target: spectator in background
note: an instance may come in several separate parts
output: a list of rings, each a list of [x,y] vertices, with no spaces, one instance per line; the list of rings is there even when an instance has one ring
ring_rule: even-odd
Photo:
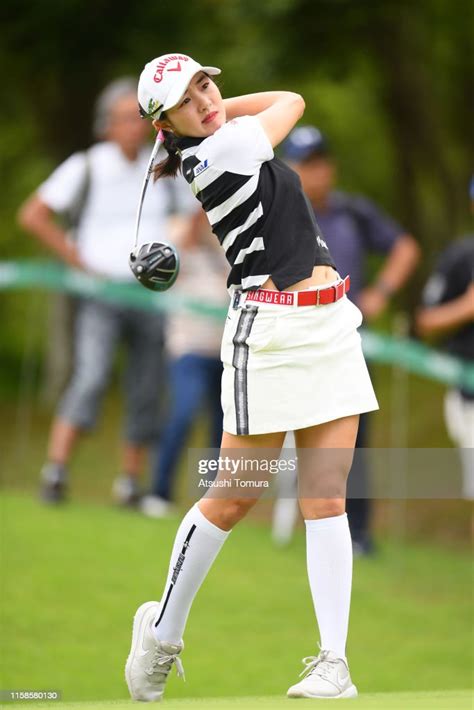
[[[300,176],[303,188],[312,206],[339,273],[343,277],[350,273],[351,287],[348,297],[359,307],[368,323],[377,318],[387,306],[392,295],[402,287],[416,266],[419,259],[420,250],[414,238],[370,201],[364,197],[352,196],[336,190],[337,168],[326,138],[314,126],[304,126],[293,129],[283,146],[283,157]],[[355,555],[370,553],[373,546],[370,534],[370,503],[368,493],[366,464],[363,459],[363,452],[358,452],[348,482],[347,512],[351,530]],[[366,271],[367,257],[373,253],[387,255],[372,284],[367,284]],[[360,420],[356,448],[367,447],[367,415],[362,414]],[[351,489],[355,491],[357,497],[350,498]]]
[[[179,249],[181,262],[179,279],[173,288],[174,296],[182,297],[199,302],[204,310],[192,312],[177,309],[168,316],[165,340],[169,365],[170,407],[165,425],[156,448],[150,495],[144,497],[141,503],[142,512],[151,517],[162,517],[171,512],[177,466],[190,430],[197,417],[207,409],[210,432],[207,446],[219,449],[222,437],[223,415],[220,398],[222,371],[220,348],[229,297],[226,288],[228,265],[222,250],[212,234],[204,212],[200,208],[191,223],[191,229],[172,239]],[[222,310],[222,319],[205,312],[205,305],[217,311]]]
[[[149,156],[149,125],[139,117],[136,101],[136,80],[124,78],[113,82],[101,93],[96,105],[94,132],[100,141],[86,151],[74,154],[61,164],[19,210],[19,222],[67,265],[120,282],[134,280],[127,262],[133,238],[135,216],[144,174]],[[46,463],[41,472],[41,490],[44,501],[57,502],[64,500],[68,476],[68,466],[81,433],[94,427],[119,341],[126,343],[128,357],[125,377],[126,423],[124,435],[121,474],[114,484],[114,494],[118,502],[131,505],[138,499],[138,480],[145,448],[158,435],[160,390],[163,386],[163,319],[160,314],[147,312],[142,318],[138,309],[98,301],[91,298],[80,298],[75,314],[74,365],[72,376],[60,403],[51,429]],[[140,237],[144,243],[166,236],[169,188],[164,180],[150,187],[143,209]],[[55,219],[56,215],[80,212],[73,240]]]
[[[444,340],[444,345],[449,353],[458,357],[470,365],[474,362],[474,238],[470,236],[453,243],[442,252],[435,268],[424,289],[422,297],[422,306],[417,313],[416,324],[418,332],[423,336],[441,336]],[[448,391],[445,400],[445,419],[448,433],[460,449],[463,474],[463,496],[468,500],[474,501],[474,391],[461,388]]]

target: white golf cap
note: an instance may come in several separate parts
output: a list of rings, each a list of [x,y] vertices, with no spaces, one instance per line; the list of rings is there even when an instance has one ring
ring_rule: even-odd
[[[142,114],[156,120],[165,111],[175,106],[185,93],[191,80],[195,74],[201,71],[211,75],[219,75],[222,71],[215,67],[202,66],[190,57],[183,54],[167,54],[156,58],[146,64],[140,76],[138,87],[138,101]]]

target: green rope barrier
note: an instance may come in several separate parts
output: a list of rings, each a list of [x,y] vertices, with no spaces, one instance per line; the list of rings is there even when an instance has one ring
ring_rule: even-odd
[[[408,371],[443,383],[452,386],[460,387],[474,393],[474,364],[469,364],[460,359],[433,349],[416,341],[405,338],[397,338],[377,333],[363,329],[361,333],[364,353],[367,359],[384,364],[394,364]]]
[[[101,300],[112,303],[171,313],[184,310],[193,313],[224,321],[227,310],[202,300],[195,301],[173,290],[166,293],[154,293],[133,282],[128,283],[107,281],[81,271],[69,269],[56,262],[9,261],[0,263],[0,290],[15,290],[41,288],[51,291],[65,292],[75,295]],[[379,363],[396,365],[410,372],[453,386],[462,387],[474,393],[474,365],[428,347],[418,342],[405,338],[397,338],[363,329],[361,332],[364,352],[368,359]]]
[[[127,282],[108,281],[79,270],[69,269],[61,264],[53,262],[12,262],[0,262],[0,290],[14,290],[36,288],[43,288],[50,291],[66,292],[71,294],[144,309],[167,312],[185,310],[221,320],[225,319],[226,310],[204,301],[197,302],[182,295],[171,291],[167,293],[155,293],[146,289],[135,281]]]

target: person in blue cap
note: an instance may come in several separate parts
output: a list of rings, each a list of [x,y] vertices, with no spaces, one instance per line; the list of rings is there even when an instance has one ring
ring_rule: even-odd
[[[291,132],[282,147],[283,157],[299,175],[304,191],[310,202],[321,230],[324,235],[339,272],[351,274],[351,289],[349,297],[361,310],[366,323],[373,321],[385,310],[391,298],[405,283],[417,265],[420,255],[420,250],[414,238],[402,227],[366,197],[349,195],[336,189],[337,167],[327,138],[315,126],[299,126]],[[347,511],[352,534],[354,554],[369,554],[373,548],[370,532],[370,501],[368,497],[366,467],[362,456],[357,456],[351,474],[353,489],[358,495],[347,500]],[[367,258],[372,254],[384,254],[385,258],[373,281],[368,283],[366,277]],[[367,415],[361,415],[356,447],[363,448],[367,446]]]

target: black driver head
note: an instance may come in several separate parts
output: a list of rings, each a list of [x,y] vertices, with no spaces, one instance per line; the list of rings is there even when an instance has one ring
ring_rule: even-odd
[[[177,250],[172,244],[164,242],[154,242],[137,246],[131,253],[129,259],[129,264],[132,271],[135,276],[140,283],[147,288],[154,291],[164,291],[170,288],[175,282],[179,272],[179,256]]]

